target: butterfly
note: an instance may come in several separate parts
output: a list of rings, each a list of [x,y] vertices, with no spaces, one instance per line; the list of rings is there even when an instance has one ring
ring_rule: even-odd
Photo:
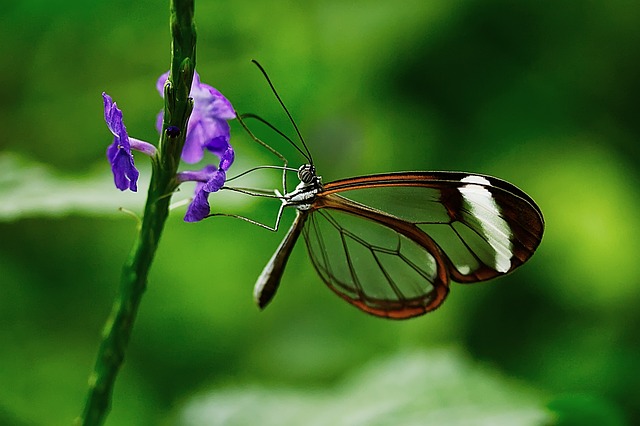
[[[311,261],[321,279],[339,297],[368,314],[391,319],[407,319],[433,311],[445,301],[452,280],[464,284],[484,281],[510,273],[530,259],[541,241],[544,229],[543,213],[530,196],[509,182],[490,176],[463,172],[437,171],[396,172],[355,177],[324,183],[316,170],[310,153],[295,123],[262,67],[255,60],[293,125],[304,148],[300,149],[291,139],[254,114],[238,115],[240,122],[253,138],[276,154],[281,155],[255,137],[243,122],[243,118],[256,118],[270,126],[297,148],[308,161],[297,169],[283,168],[297,171],[299,183],[293,191],[286,193],[286,179],[283,171],[285,194],[275,192],[282,203],[275,226],[276,231],[283,208],[295,208],[296,216],[289,230],[258,278],[254,290],[255,301],[261,309],[271,301],[279,286],[286,264],[297,241],[302,234]]]

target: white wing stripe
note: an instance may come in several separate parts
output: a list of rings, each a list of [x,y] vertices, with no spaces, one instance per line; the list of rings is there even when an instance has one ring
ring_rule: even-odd
[[[483,177],[471,175],[460,180],[467,184],[459,188],[465,202],[467,203],[471,213],[480,224],[481,230],[490,246],[495,250],[495,265],[493,265],[496,271],[505,273],[509,271],[511,267],[511,259],[513,256],[513,248],[511,240],[512,233],[508,224],[503,218],[501,214],[501,210],[490,192],[483,186],[490,185],[489,181]]]

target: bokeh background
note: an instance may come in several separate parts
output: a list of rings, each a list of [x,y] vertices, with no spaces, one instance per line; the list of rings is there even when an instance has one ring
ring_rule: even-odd
[[[385,321],[362,314],[328,291],[313,270],[301,243],[295,250],[275,301],[262,313],[252,304],[252,284],[282,237],[240,221],[222,218],[189,225],[181,221],[184,208],[175,210],[167,224],[116,390],[109,425],[146,424],[430,424],[481,424],[481,417],[455,403],[467,399],[502,413],[523,405],[538,413],[530,418],[495,418],[485,424],[640,424],[640,291],[639,169],[640,5],[626,0],[562,1],[354,1],[325,0],[309,1],[197,1],[198,49],[197,68],[203,80],[221,90],[239,111],[258,113],[292,135],[287,119],[250,58],[262,62],[303,132],[325,181],[359,174],[400,170],[463,170],[500,176],[526,190],[540,205],[547,221],[546,237],[533,259],[514,274],[489,283],[454,287],[443,309],[407,322]],[[116,210],[122,205],[139,212],[145,193],[121,194],[112,186],[104,152],[111,139],[102,118],[101,91],[108,91],[122,108],[130,135],[156,142],[155,118],[162,105],[154,82],[169,66],[168,2],[22,0],[4,5],[0,14],[0,279],[0,425],[69,425],[81,409],[99,341],[136,229],[135,219]],[[277,203],[210,197],[215,210],[273,221]],[[232,123],[232,140],[237,153],[236,173],[259,164],[278,164]],[[297,165],[303,160],[278,136],[266,131],[260,135]],[[374,414],[403,391],[411,401],[394,412]],[[254,180],[261,187],[277,186],[277,175]],[[361,412],[374,413],[370,421],[362,421]],[[481,398],[494,393],[499,396],[486,403]]]

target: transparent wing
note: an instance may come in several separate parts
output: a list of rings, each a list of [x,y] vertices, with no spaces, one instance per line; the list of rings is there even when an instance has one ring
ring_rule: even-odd
[[[326,208],[313,211],[308,217],[303,232],[311,260],[320,276],[331,289],[341,297],[364,311],[377,316],[400,319],[421,315],[438,307],[444,300],[448,292],[448,274],[436,245],[418,229],[413,230],[400,227],[399,231],[369,217]],[[415,232],[422,235],[415,236],[410,233]]]
[[[405,223],[416,227],[428,235],[436,243],[448,268],[448,274],[457,282],[468,283],[486,280],[511,272],[531,257],[541,240],[544,227],[544,221],[540,210],[530,197],[512,184],[493,177],[455,172],[411,172],[368,176],[337,181],[325,185],[315,204],[318,209],[328,208],[354,212],[358,215],[370,210],[377,212],[382,223],[393,227],[395,223]],[[394,219],[392,224],[387,217]]]

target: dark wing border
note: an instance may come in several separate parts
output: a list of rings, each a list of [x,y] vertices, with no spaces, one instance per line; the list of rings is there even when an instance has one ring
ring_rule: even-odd
[[[311,260],[318,273],[329,288],[342,298],[363,311],[376,316],[393,319],[404,319],[422,315],[435,309],[443,303],[449,291],[449,268],[445,257],[439,247],[432,238],[415,225],[379,211],[334,194],[326,194],[322,193],[317,196],[312,205],[311,217],[305,225],[303,232]],[[317,209],[332,209],[345,212],[387,227],[411,240],[420,246],[433,257],[437,265],[437,269],[434,281],[430,283],[433,287],[433,291],[420,297],[406,298],[398,300],[388,300],[371,297],[362,292],[355,298],[350,296],[339,290],[340,286],[330,274],[325,271],[320,261],[315,258],[311,246],[308,228]]]

